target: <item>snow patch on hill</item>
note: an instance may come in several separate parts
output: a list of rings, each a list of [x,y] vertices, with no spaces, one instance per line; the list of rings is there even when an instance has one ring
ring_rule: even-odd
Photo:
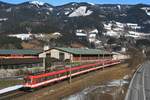
[[[36,1],[31,1],[30,4],[40,5],[40,6],[44,5],[44,2]]]
[[[140,9],[144,10],[146,13],[146,14],[150,16],[150,7],[144,7]]]
[[[53,11],[53,8],[49,7],[50,8],[46,8],[48,9],[46,10]]]
[[[93,11],[87,10],[87,7],[86,6],[82,6],[78,8],[68,16],[70,17],[74,17],[83,16],[87,16],[93,13]]]
[[[22,33],[24,34],[11,34],[7,36],[12,37],[16,37],[21,39],[22,40],[27,40],[31,39],[32,34],[28,34]]]
[[[9,19],[7,18],[0,18],[0,21],[7,21]]]
[[[94,6],[95,4],[90,2],[86,2],[89,4]]]

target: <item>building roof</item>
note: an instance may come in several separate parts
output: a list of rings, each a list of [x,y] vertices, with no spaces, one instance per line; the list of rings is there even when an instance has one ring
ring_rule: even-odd
[[[58,47],[53,48],[56,49],[66,52],[73,54],[80,55],[80,54],[83,55],[97,55],[100,54],[98,55],[107,54],[113,54],[111,53],[110,52],[98,49],[94,49],[80,48],[70,48]]]
[[[17,54],[20,55],[18,54],[27,55],[35,55],[40,53],[42,51],[38,50],[31,50],[17,49],[12,49],[10,50],[0,50],[0,55],[6,55],[13,54]]]

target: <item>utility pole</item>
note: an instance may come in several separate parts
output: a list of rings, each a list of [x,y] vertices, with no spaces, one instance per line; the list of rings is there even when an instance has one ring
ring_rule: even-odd
[[[71,85],[71,81],[72,77],[71,78],[72,71],[71,73],[72,64],[71,57],[71,53],[70,55],[70,63],[71,63],[69,67],[70,67],[69,70],[69,82]]]
[[[82,58],[80,53],[80,63],[81,65]]]
[[[43,66],[45,69],[45,73],[47,69],[46,66],[46,57],[43,57]]]
[[[104,52],[103,54],[103,66],[104,64]]]
[[[104,69],[104,52],[103,54],[103,71]]]
[[[71,69],[72,65],[70,65],[70,66],[69,70],[70,68],[69,75],[69,83],[71,83],[72,76],[71,78],[71,76],[72,72],[71,74]]]

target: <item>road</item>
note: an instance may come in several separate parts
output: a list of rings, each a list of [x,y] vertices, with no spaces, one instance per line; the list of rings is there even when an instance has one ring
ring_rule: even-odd
[[[129,87],[125,100],[150,100],[150,61],[145,62],[144,64],[140,65],[140,66],[136,72],[135,73],[130,83]]]

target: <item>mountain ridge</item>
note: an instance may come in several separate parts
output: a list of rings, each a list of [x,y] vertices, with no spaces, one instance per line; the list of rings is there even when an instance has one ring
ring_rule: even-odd
[[[121,4],[92,4],[84,2],[76,3],[78,2],[73,2],[58,6],[54,6],[50,4],[46,3],[43,3],[39,5],[37,2],[31,3],[30,1],[26,2],[25,2],[17,4],[13,4],[2,2],[0,2],[0,14],[1,12],[0,19],[0,33],[6,33],[4,34],[15,33],[25,33],[27,32],[26,28],[28,27],[32,28],[32,33],[39,33],[43,32],[46,33],[59,31],[62,32],[67,32],[67,33],[75,31],[74,29],[85,28],[90,28],[95,27],[102,26],[98,24],[100,24],[103,22],[116,21],[124,23],[132,23],[136,22],[138,24],[147,29],[140,30],[146,32],[150,32],[150,29],[148,29],[149,25],[150,18],[147,14],[143,9],[140,8],[145,7],[150,7],[150,5],[144,4],[131,5]],[[68,31],[64,28],[67,28],[71,30],[68,30]],[[148,23],[149,24],[144,24],[144,23]],[[85,25],[81,24],[85,23]],[[103,30],[101,27],[98,28],[102,29]],[[135,10],[136,12],[133,11]],[[144,17],[141,16],[143,15]],[[16,23],[13,22],[15,21]],[[10,29],[13,28],[15,29]]]

